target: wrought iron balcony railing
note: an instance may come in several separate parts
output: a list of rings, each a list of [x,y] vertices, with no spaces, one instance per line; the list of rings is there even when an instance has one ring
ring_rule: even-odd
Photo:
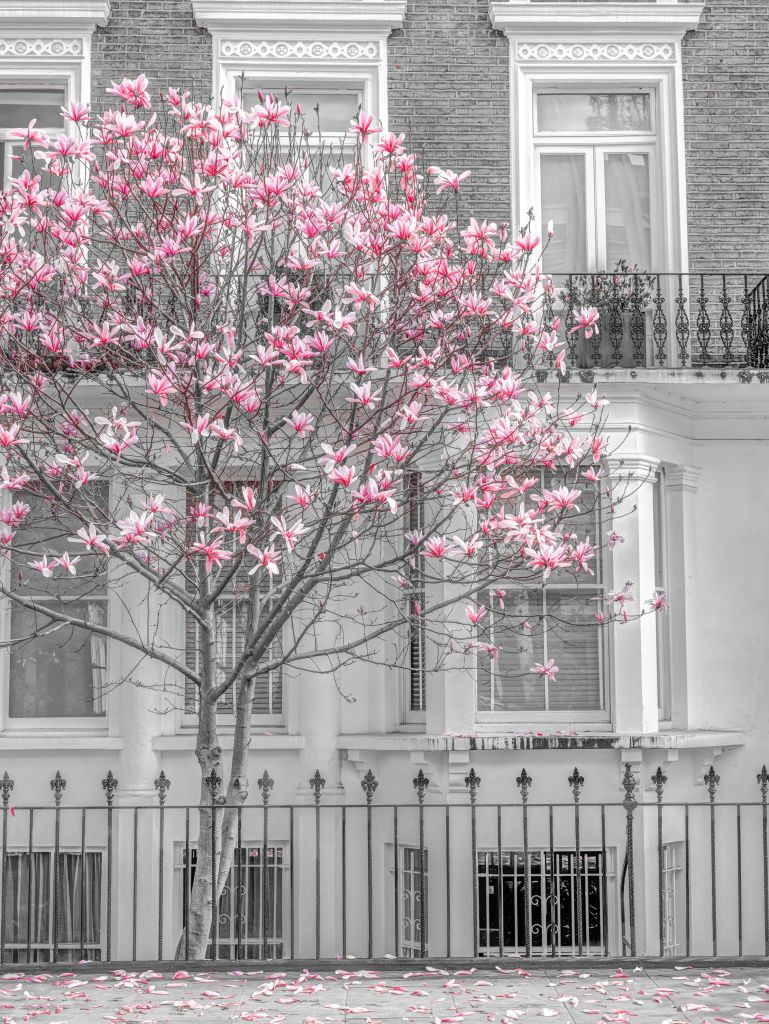
[[[567,365],[572,369],[621,368],[724,368],[769,369],[769,275],[722,273],[622,273],[553,274],[556,295],[546,298],[545,315],[561,317],[560,331],[567,348]],[[582,306],[595,306],[600,313],[599,332],[588,339],[582,331],[572,331]]]

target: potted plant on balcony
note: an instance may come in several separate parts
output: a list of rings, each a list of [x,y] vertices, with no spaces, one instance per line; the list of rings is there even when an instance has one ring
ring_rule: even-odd
[[[618,260],[612,269],[571,276],[559,294],[564,310],[564,317],[568,322],[571,311],[578,312],[581,307],[596,307],[600,313],[599,332],[590,339],[580,336],[575,348],[577,367],[584,368],[599,366],[636,366],[645,364],[647,339],[646,312],[650,306],[655,287],[654,278],[623,258]]]

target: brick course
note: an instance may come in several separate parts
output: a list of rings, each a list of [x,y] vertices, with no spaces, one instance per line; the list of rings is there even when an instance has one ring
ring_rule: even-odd
[[[106,27],[97,29],[93,36],[92,59],[92,100],[95,108],[104,108],[110,99],[104,92],[113,82],[143,73],[150,79],[153,98],[170,84],[190,90],[196,98],[206,99],[210,97],[212,74],[212,49],[210,33],[194,24],[191,0],[112,0],[110,18]]]
[[[717,0],[706,7],[699,28],[684,39],[683,62],[690,268],[765,272],[769,270],[769,56],[769,24],[767,0]]]
[[[700,28],[683,42],[683,66],[689,239],[691,269],[766,271],[769,267],[769,84],[767,0],[715,0],[705,10]],[[507,39],[490,26],[487,0],[410,0],[403,27],[388,39],[388,80],[391,128],[406,132],[412,147],[425,162],[473,173],[462,189],[459,217],[475,216],[507,221],[510,209],[509,56]],[[208,98],[213,67],[210,34],[194,25],[190,0],[113,0],[109,24],[94,34],[92,95],[95,107],[105,106],[110,81],[144,72],[151,79],[154,93],[171,83],[190,89],[199,97]]]
[[[487,0],[410,0],[402,29],[391,34],[388,45],[389,116],[391,129],[406,132],[412,149],[428,162],[458,171],[470,169],[472,173],[463,186],[461,213],[507,221],[510,215],[509,56],[507,39],[490,26]]]

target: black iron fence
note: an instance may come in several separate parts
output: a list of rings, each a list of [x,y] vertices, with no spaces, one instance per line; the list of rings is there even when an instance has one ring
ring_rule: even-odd
[[[635,368],[672,367],[769,369],[769,277],[760,274],[716,273],[624,273],[554,274],[555,295],[545,300],[545,315],[561,317],[560,335],[566,344],[566,364],[571,369],[624,367]],[[581,307],[596,307],[600,315],[598,332],[587,338],[584,331],[574,331]]]
[[[256,803],[237,806],[234,855],[207,941],[206,956],[213,960],[268,960],[343,957],[489,957],[769,955],[769,864],[767,844],[768,768],[758,773],[757,799],[739,802],[718,800],[719,778],[712,766],[704,777],[701,801],[668,799],[663,769],[640,779],[626,763],[615,802],[585,800],[585,778],[576,767],[563,782],[569,797],[563,802],[537,802],[535,781],[525,769],[515,778],[514,800],[484,803],[480,776],[471,768],[462,794],[432,795],[428,776],[420,769],[406,803],[384,799],[371,770],[361,780],[363,800],[347,803],[324,798],[325,779],[314,773],[304,802],[280,803],[268,772],[259,778]],[[210,778],[211,805],[176,805],[168,801],[170,782],[163,772],[156,781],[157,803],[127,807],[117,802],[118,782],[110,771],[103,781],[103,804],[68,806],[65,780],[58,771],[51,783],[52,804],[28,807],[14,804],[14,779],[2,778],[2,875],[0,889],[0,961],[7,964],[96,960],[190,959],[190,898],[198,862],[198,827],[204,814],[203,843],[218,856],[224,811],[218,778]]]

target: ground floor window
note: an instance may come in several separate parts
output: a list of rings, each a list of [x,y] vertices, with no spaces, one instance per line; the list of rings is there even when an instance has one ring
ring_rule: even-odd
[[[555,949],[556,955],[578,955],[578,912],[577,862],[576,851],[530,851],[529,920],[531,948],[534,955],[548,955]],[[525,876],[523,851],[503,850],[500,877],[499,851],[478,851],[477,870],[479,955],[498,956],[501,946],[505,955],[526,951]],[[604,878],[604,854],[600,851],[580,851],[579,863],[582,911],[582,948],[584,954],[600,954],[604,951],[606,924]]]
[[[58,960],[102,960],[102,856],[100,852],[60,852],[56,863],[52,850],[31,853],[8,851],[6,862],[6,912],[5,937],[7,962],[50,963],[53,959],[54,936],[58,935]]]
[[[677,924],[679,900],[678,892],[683,876],[682,849],[682,843],[663,844],[663,955],[668,956],[679,955],[681,951]]]
[[[220,958],[236,959],[240,940],[240,958],[263,959],[264,934],[266,934],[266,958],[284,958],[287,899],[285,891],[288,877],[287,851],[281,846],[267,846],[265,861],[263,845],[245,845],[234,851],[233,866],[230,871],[220,899],[218,920],[217,951]],[[191,847],[189,851],[189,870],[184,845],[177,849],[176,864],[182,927],[186,927],[188,900],[194,880],[197,861],[197,848]],[[205,957],[211,957],[210,942]]]
[[[421,953],[422,902],[424,896],[424,938],[426,951],[428,938],[428,851],[423,850],[424,872],[420,872],[420,848],[404,846],[399,849],[400,866],[400,926],[399,947],[400,955],[407,957],[420,957]],[[424,877],[424,895],[420,884]]]

